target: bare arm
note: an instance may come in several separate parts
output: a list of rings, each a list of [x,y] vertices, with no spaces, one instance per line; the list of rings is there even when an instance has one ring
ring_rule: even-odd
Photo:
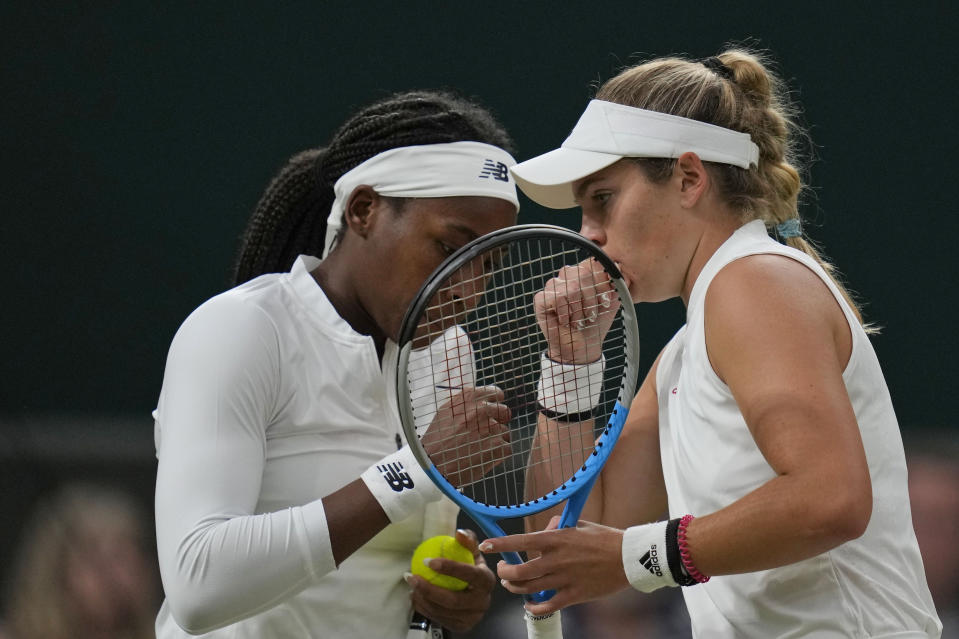
[[[617,443],[592,489],[579,519],[621,528],[657,520],[666,511],[666,494],[660,455],[658,425],[658,404],[655,386],[655,379],[659,360],[658,356],[632,402],[629,413]],[[557,461],[543,465],[531,465],[531,495],[535,496],[543,493],[571,475],[593,449],[592,422],[572,423],[568,424],[547,419],[540,414],[537,435],[537,445],[533,453],[533,462],[542,457]],[[561,515],[562,505],[526,518],[526,529],[531,532],[545,529],[553,516]],[[553,443],[568,436],[560,433],[566,430],[572,431],[572,437],[583,450],[571,457],[568,444],[561,448]]]
[[[322,499],[328,523],[330,543],[334,560],[337,566],[361,547],[390,523],[386,514],[363,481],[358,479]]]
[[[667,505],[659,441],[658,402],[655,383],[661,353],[655,361],[634,398],[622,433],[590,495],[581,519],[618,528],[623,528],[657,520],[665,513]]]
[[[594,448],[593,421],[579,422],[565,422],[547,418],[541,412],[538,416],[537,428],[532,447],[526,475],[525,494],[526,498],[531,500],[547,494],[573,475]],[[565,504],[560,504],[545,511],[527,516],[524,521],[526,531],[536,531],[545,529],[552,517],[561,515]]]
[[[592,489],[580,519],[625,526],[655,520],[665,509],[665,494],[658,440],[658,406],[655,383],[658,357],[631,404],[630,411],[617,444]],[[602,343],[620,302],[608,303],[613,288],[606,275],[591,259],[574,266],[564,267],[535,298],[538,324],[548,340],[550,360],[581,365],[596,361],[602,356]],[[547,418],[540,413],[527,478],[527,497],[534,498],[551,490],[572,475],[594,448],[593,422],[568,423]],[[562,507],[557,507],[527,518],[527,531],[544,530],[552,517],[561,513]],[[590,320],[584,323],[584,309],[599,309]]]
[[[686,536],[694,565],[706,575],[745,573],[782,566],[814,556],[863,534],[872,510],[871,483],[859,429],[841,376],[851,354],[851,337],[847,321],[834,297],[818,277],[799,263],[782,257],[756,256],[728,265],[714,280],[707,295],[706,340],[713,369],[730,388],[758,447],[777,476],[716,513],[697,513]],[[582,528],[528,534],[493,540],[484,545],[485,551],[523,550],[538,557],[517,567],[501,563],[497,568],[508,589],[519,594],[555,587],[559,593],[549,602],[528,607],[536,615],[601,596],[626,586],[621,557],[622,530],[590,524]],[[627,471],[622,477],[629,482],[635,475]]]
[[[755,256],[729,264],[713,281],[706,298],[706,340],[712,367],[730,388],[758,447],[778,476],[726,508],[697,518],[689,527],[688,538],[695,565],[706,574],[729,574],[766,569],[810,558],[862,534],[872,511],[871,481],[859,430],[842,376],[852,348],[848,324],[836,300],[817,276],[794,260],[772,256]]]

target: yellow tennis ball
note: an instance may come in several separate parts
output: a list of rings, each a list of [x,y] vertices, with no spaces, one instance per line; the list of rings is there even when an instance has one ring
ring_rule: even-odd
[[[431,558],[445,558],[472,565],[474,561],[473,553],[467,548],[460,544],[454,537],[445,535],[438,535],[425,540],[416,548],[411,561],[411,573],[422,577],[431,583],[450,590],[463,590],[468,586],[467,582],[454,577],[438,573],[424,563],[424,559]]]

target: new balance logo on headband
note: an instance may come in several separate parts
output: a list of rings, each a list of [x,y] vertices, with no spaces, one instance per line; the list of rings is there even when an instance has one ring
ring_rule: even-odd
[[[414,485],[412,478],[404,469],[402,463],[398,462],[375,466],[377,470],[382,473],[383,478],[385,479],[392,490],[399,493],[405,489],[412,489]]]
[[[659,577],[663,576],[662,570],[660,566],[657,549],[657,545],[653,544],[650,548],[650,550],[641,557],[640,561],[645,568],[651,573]]]
[[[492,178],[496,180],[507,182],[509,181],[508,167],[504,163],[486,159],[481,174],[477,177],[484,178]]]

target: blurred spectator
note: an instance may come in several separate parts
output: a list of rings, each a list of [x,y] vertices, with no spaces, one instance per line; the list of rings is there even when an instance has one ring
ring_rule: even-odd
[[[592,639],[618,639],[626,637],[641,637],[645,639],[662,639],[692,636],[689,615],[686,610],[681,592],[675,589],[665,589],[647,594],[631,589],[625,589],[611,596],[570,607],[563,612],[565,635],[571,637],[588,637]]]
[[[153,625],[159,604],[155,560],[147,549],[151,546],[144,516],[128,496],[112,489],[84,484],[65,486],[40,503],[24,528],[6,602],[4,639],[135,639],[153,637]]]
[[[959,639],[959,523],[959,446],[953,440],[916,443],[907,448],[908,456],[909,486],[913,523],[922,556],[928,584],[943,626],[943,639],[952,638]]]

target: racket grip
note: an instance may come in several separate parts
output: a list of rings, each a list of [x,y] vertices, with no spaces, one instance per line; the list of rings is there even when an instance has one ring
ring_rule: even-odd
[[[556,590],[545,590],[534,593],[524,595],[525,600],[529,602],[536,603],[542,603],[549,600],[556,594]]]
[[[528,611],[524,611],[528,635],[528,639],[562,639],[561,611],[557,611],[544,615],[531,615]]]
[[[444,634],[442,627],[433,625],[427,618],[418,612],[414,612],[409,625],[409,630],[407,635],[407,639],[443,639]]]
[[[525,601],[533,603],[542,603],[552,598],[556,592],[555,590],[545,590],[534,593],[523,595]],[[501,554],[506,561],[511,564],[516,565],[523,563],[522,557],[516,552],[507,551]],[[502,536],[502,532],[487,533],[491,536]]]

